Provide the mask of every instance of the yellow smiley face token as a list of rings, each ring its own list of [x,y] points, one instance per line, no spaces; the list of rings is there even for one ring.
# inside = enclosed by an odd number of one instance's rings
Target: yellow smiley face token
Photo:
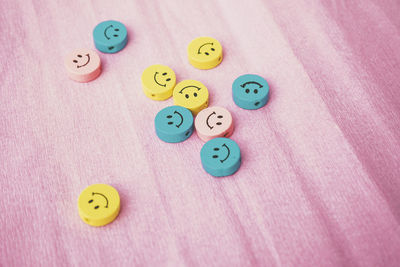
[[[199,69],[210,69],[215,67],[221,63],[223,56],[222,47],[220,43],[216,39],[209,37],[199,37],[193,40],[192,40],[187,49],[188,57],[190,64]]]
[[[81,193],[78,199],[78,206],[79,214],[82,220],[86,223],[92,226],[103,226],[110,223],[118,216],[120,209],[120,198],[117,190],[111,186],[104,184],[93,184],[84,189]]]
[[[144,70],[141,78],[142,84],[142,88],[146,96],[154,100],[165,100],[172,96],[173,89],[176,84],[176,76],[173,70],[167,66],[158,64],[156,65],[152,65]]]
[[[177,84],[173,92],[173,96],[174,104],[177,105],[182,106],[190,110],[194,116],[203,109],[207,108],[209,95],[208,90],[201,82],[194,80],[184,80]]]

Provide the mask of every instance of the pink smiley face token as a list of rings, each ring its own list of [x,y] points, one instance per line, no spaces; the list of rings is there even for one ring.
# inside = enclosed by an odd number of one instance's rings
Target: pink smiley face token
[[[214,138],[219,137],[228,137],[232,134],[233,130],[233,122],[232,117],[230,113],[227,109],[220,107],[209,107],[199,112],[195,119],[195,125],[196,131],[200,139],[206,142]]]
[[[92,50],[88,49],[77,49],[68,55],[65,59],[64,63],[68,73],[69,77],[73,80],[80,82],[87,82],[91,81],[95,79],[100,75],[101,71],[101,63],[100,58],[96,52]]]

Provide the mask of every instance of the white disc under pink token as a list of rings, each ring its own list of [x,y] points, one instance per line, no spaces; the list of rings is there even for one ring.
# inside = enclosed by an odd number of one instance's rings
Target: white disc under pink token
[[[206,142],[214,138],[219,137],[229,137],[233,132],[234,125],[233,124],[233,120],[231,114],[227,109],[220,107],[208,107],[208,108],[201,110],[197,115],[195,119],[195,125],[196,131],[200,139]]]
[[[69,77],[73,80],[80,82],[87,82],[91,81],[95,79],[100,75],[101,71],[101,62],[100,58],[96,52],[92,50],[88,49],[77,49],[68,55],[65,59],[64,64],[67,70]]]

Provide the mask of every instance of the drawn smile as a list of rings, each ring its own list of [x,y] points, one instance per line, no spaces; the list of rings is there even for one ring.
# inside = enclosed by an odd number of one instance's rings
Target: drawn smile
[[[178,128],[182,125],[183,121],[183,118],[182,113],[181,115],[178,111],[174,111],[174,114],[178,114],[180,116],[181,120],[179,124],[175,126]]]
[[[104,36],[109,40],[110,40],[110,37],[108,37],[107,32],[109,28],[113,28],[113,25],[109,25],[109,26],[105,28],[104,32]]]
[[[154,80],[157,84],[161,86],[166,87],[166,84],[162,84],[158,82],[156,77],[158,73],[159,72],[155,72],[154,76]]]
[[[209,120],[212,115],[216,115],[216,112],[215,111],[213,112],[207,117],[206,122],[207,125],[210,129],[214,129],[212,128],[214,127],[209,125]]]
[[[191,86],[186,86],[179,91],[179,93],[183,94],[182,93],[183,91],[188,88],[193,87],[197,89],[198,91],[202,88],[196,86],[190,85]]]
[[[180,118],[180,123],[175,126],[178,128],[182,125],[183,121],[183,117],[182,114],[177,111],[174,111],[174,114],[177,114]],[[168,115],[167,118],[170,119],[174,116],[171,115]],[[168,122],[169,126],[170,125],[174,123],[171,121]]]
[[[96,195],[100,195],[101,196],[106,200],[106,204],[105,208],[108,208],[108,200],[106,196],[100,193],[94,192],[92,192],[92,196]],[[93,199],[89,200],[89,203],[92,203],[93,201]],[[99,207],[98,205],[93,208],[97,209],[99,208]]]
[[[200,52],[201,48],[202,48],[207,45],[209,45],[213,46],[213,43],[206,43],[202,45],[201,45],[198,50],[198,54],[201,54],[201,50]],[[213,51],[215,51],[215,49],[213,48],[210,49]],[[207,52],[204,53],[207,55],[209,55],[209,53]]]
[[[257,84],[259,87],[260,88],[264,87],[259,83],[254,81],[250,81],[248,82],[247,82],[241,85],[242,88],[245,88],[247,84]]]
[[[225,144],[221,145],[226,148],[228,152],[226,157],[222,160],[220,160],[221,162],[222,163],[228,159],[230,155],[230,151],[229,147]]]
[[[86,55],[88,59],[86,63],[82,65],[77,65],[77,68],[83,67],[87,65],[90,61],[90,56],[91,55],[87,54]]]

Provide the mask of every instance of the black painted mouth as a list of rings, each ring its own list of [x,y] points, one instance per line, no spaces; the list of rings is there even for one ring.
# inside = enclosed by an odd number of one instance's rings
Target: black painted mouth
[[[229,147],[225,144],[221,145],[224,146],[228,151],[228,153],[226,157],[222,160],[220,160],[221,162],[222,163],[228,159],[230,155],[230,151]]]
[[[87,65],[90,61],[90,56],[91,55],[87,54],[86,55],[88,59],[86,63],[82,65],[78,65],[77,68],[83,67]]]
[[[108,37],[107,32],[109,28],[113,27],[113,25],[109,25],[109,26],[105,28],[104,32],[104,36],[105,36],[107,40],[110,40],[110,37]]]
[[[181,115],[178,111],[174,111],[174,114],[178,114],[180,116],[181,120],[181,122],[177,125],[176,126],[178,129],[183,123],[183,118],[182,113]]]
[[[161,84],[157,81],[156,77],[158,73],[159,72],[155,72],[154,76],[154,80],[157,84],[161,86],[166,87],[166,84]]]
[[[212,128],[214,127],[209,125],[209,120],[212,115],[216,115],[216,112],[215,111],[213,112],[207,117],[206,122],[207,125],[210,129],[214,129]]]
[[[92,196],[94,196],[96,194],[101,196],[105,198],[106,202],[106,204],[105,208],[108,208],[108,200],[106,196],[101,193],[93,192],[92,191]]]

